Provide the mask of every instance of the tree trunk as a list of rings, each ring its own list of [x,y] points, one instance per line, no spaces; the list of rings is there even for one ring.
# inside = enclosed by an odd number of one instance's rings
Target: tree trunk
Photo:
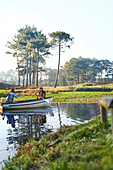
[[[26,67],[25,69],[25,63],[23,63],[24,67],[23,76],[23,88],[25,85],[25,73],[26,69],[25,71]]]
[[[25,75],[23,75],[23,86],[24,88],[25,76]]]
[[[112,73],[112,81],[113,79],[113,71]]]
[[[102,70],[101,72],[101,83],[102,81]]]
[[[77,79],[78,84],[79,82],[79,74],[78,72]]]
[[[17,59],[18,71],[18,86],[20,86],[20,77],[19,66],[19,62],[18,57],[17,55]]]
[[[60,58],[61,48],[61,44],[59,40],[59,57],[58,64],[58,68],[55,81],[54,88],[56,88],[58,79],[59,74],[60,62]]]
[[[31,50],[30,52],[30,57],[29,61],[30,59],[29,66],[29,84],[31,87]]]
[[[36,70],[36,85],[38,88],[38,71],[39,59],[39,50],[37,50],[37,57]]]
[[[36,71],[35,66],[34,55],[33,56],[33,75],[32,80],[32,84],[35,85],[35,69]]]
[[[27,52],[26,65],[26,86],[28,86],[28,52]]]

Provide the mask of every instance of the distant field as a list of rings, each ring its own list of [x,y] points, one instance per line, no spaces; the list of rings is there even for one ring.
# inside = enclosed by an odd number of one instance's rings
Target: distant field
[[[80,103],[97,102],[98,102],[100,97],[106,96],[110,96],[113,97],[113,86],[112,84],[106,85],[88,86],[84,86],[82,83],[81,85],[71,86],[70,87],[68,86],[59,87],[55,88],[51,87],[44,87],[45,92],[46,91],[46,97],[54,95],[53,103],[54,102],[65,102]],[[18,89],[20,88],[15,89],[15,92],[18,96],[18,98],[14,100],[16,101],[23,100],[36,99],[35,93],[38,92],[38,88],[33,86],[30,87],[25,89]],[[4,99],[9,91],[10,90],[0,90],[0,98],[4,97]],[[88,90],[90,91],[87,91]]]

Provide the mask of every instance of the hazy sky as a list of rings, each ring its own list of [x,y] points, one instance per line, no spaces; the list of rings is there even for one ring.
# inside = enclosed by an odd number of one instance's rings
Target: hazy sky
[[[12,57],[4,53],[8,50],[5,46],[7,41],[11,41],[13,36],[17,33],[17,30],[25,26],[26,24],[32,26],[34,25],[38,30],[42,30],[42,31],[48,38],[48,33],[55,31],[63,31],[70,34],[74,39],[74,43],[71,48],[66,50],[66,52],[61,54],[61,65],[64,65],[66,61],[68,61],[73,57],[77,57],[81,56],[84,57],[102,59],[106,59],[113,60],[113,0],[0,0],[0,71],[5,70],[14,69],[16,66],[16,60]],[[57,68],[57,64],[58,56],[51,56],[47,61],[46,67]]]

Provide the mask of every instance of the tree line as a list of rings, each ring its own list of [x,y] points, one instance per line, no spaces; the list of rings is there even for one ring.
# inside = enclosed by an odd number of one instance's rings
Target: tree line
[[[18,85],[20,86],[21,79],[23,79],[23,86],[34,85],[39,86],[39,73],[46,71],[44,68],[46,61],[45,59],[50,55],[51,55],[50,50],[50,48],[54,48],[58,47],[59,56],[58,63],[58,68],[56,73],[56,77],[54,87],[56,87],[59,74],[60,62],[60,58],[62,49],[67,47],[70,48],[70,42],[74,40],[73,39],[69,34],[62,31],[58,31],[50,33],[49,35],[51,39],[51,40],[49,43],[47,37],[41,32],[43,31],[38,31],[37,28],[26,25],[24,28],[20,28],[17,33],[17,34],[14,35],[11,42],[9,40],[6,45],[10,50],[5,53],[10,54],[17,58],[17,62],[18,80]]]
[[[16,84],[17,84],[17,75],[14,70],[10,69],[12,70],[5,71],[1,71],[0,74],[0,82],[2,83],[9,84],[13,84],[11,85]]]
[[[91,82],[90,83],[100,82],[104,82],[113,81],[113,61],[107,60],[98,60],[95,58],[92,59],[88,58],[84,58],[80,56],[81,57],[75,58],[71,58],[69,62],[66,62],[64,66],[62,67],[60,67],[59,75],[59,79],[58,84],[60,86],[74,85],[75,84]],[[44,79],[40,81],[40,85],[47,86],[54,86],[55,77],[57,70],[55,69],[47,68],[46,72],[44,73],[43,74]]]
[[[113,80],[113,62],[110,61],[106,59],[107,60],[98,60],[95,58],[92,59],[88,58],[84,58],[80,56],[81,57],[75,58],[71,58],[70,61],[65,63],[64,68],[63,66],[60,72],[60,81],[61,85],[67,85],[69,82],[73,84],[78,83],[93,82],[97,81],[102,82],[102,81]]]
[[[62,67],[60,67],[59,74],[58,85],[63,86],[72,85],[76,83],[80,83],[95,82],[97,81],[100,82],[112,80],[113,82],[113,62],[112,62],[108,60],[98,60],[94,58],[92,59],[80,57],[76,58],[73,58],[69,60],[71,61],[64,63],[66,64]],[[57,69],[46,68],[44,72],[43,70],[39,72],[39,81],[38,79],[39,86],[54,86],[55,82],[55,78],[57,71]],[[5,71],[0,72],[0,81],[5,83],[14,84],[18,84],[17,74],[12,70],[8,70],[10,71],[4,72]],[[21,75],[20,80],[21,86],[23,83],[23,78]]]

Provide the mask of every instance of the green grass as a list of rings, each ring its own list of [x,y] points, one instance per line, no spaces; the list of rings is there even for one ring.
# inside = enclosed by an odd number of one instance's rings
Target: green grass
[[[6,97],[6,92],[5,94],[4,90],[0,90],[0,99],[2,97]]]
[[[46,97],[54,95],[53,102],[64,102],[79,103],[99,102],[99,99],[100,97],[109,96],[113,97],[113,92],[60,92],[51,94],[47,93]],[[17,99],[15,97],[15,101],[26,100],[36,99],[36,96],[34,95],[19,95]],[[3,95],[4,97],[4,92]]]
[[[57,94],[53,94],[54,96],[53,102],[70,102],[77,103],[81,102],[79,103],[90,102],[98,102],[100,97],[109,96],[113,97],[111,96],[113,96],[113,92],[60,92]],[[50,96],[49,94],[48,96]]]
[[[110,118],[109,121],[105,124],[106,123],[102,124],[100,122],[100,118],[96,118],[89,122],[90,123],[80,125],[72,126],[64,126],[62,127],[56,132],[43,137],[39,142],[32,140],[29,142],[24,146],[22,146],[18,153],[11,161],[10,157],[8,162],[5,164],[5,169],[15,169],[22,169],[26,170],[33,169],[38,169],[63,170],[70,169],[74,170],[75,169],[80,170],[84,169],[91,170],[89,169],[97,170],[104,169],[106,170],[113,169],[113,162],[112,164],[113,156],[113,137],[111,133],[111,122]]]
[[[15,101],[28,100],[36,99],[37,97],[34,95],[19,95],[18,98],[15,98]]]

